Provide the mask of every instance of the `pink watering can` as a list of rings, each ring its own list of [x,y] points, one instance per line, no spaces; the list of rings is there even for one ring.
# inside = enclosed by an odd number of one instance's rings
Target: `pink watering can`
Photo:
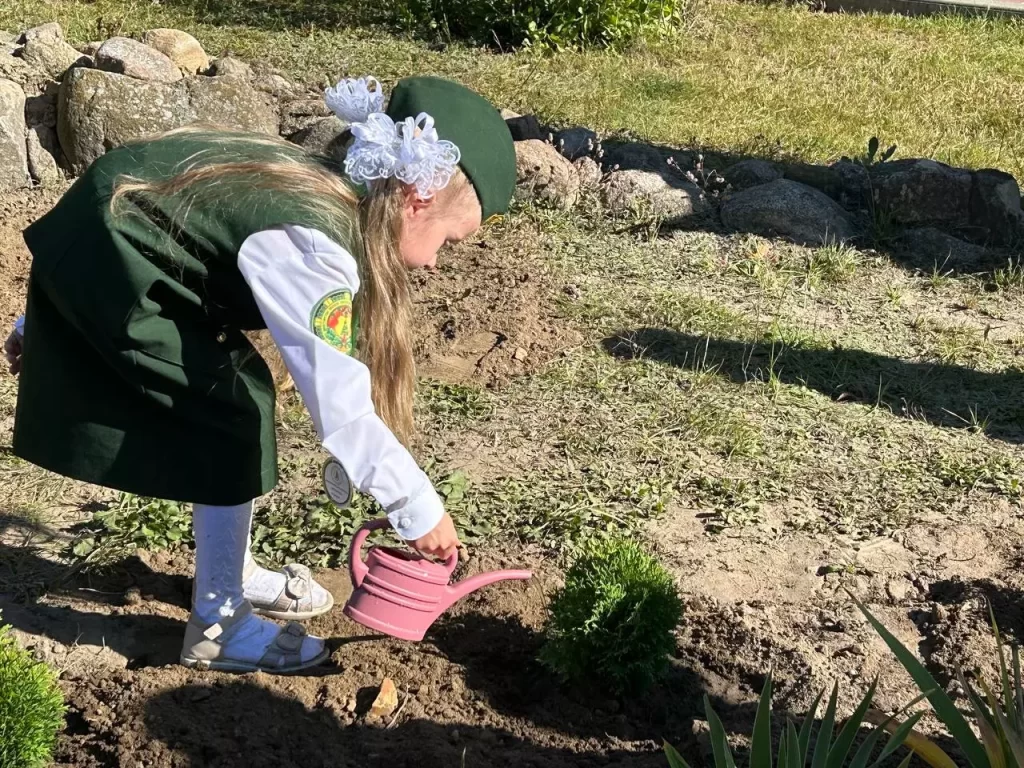
[[[457,565],[457,552],[443,564],[429,560],[411,551],[375,546],[371,548],[364,563],[361,550],[370,531],[387,527],[389,521],[382,519],[365,524],[355,535],[350,552],[350,572],[354,590],[344,608],[345,615],[368,628],[405,640],[420,641],[433,622],[457,600],[480,588],[501,580],[529,580],[532,576],[531,572],[523,570],[503,570],[480,574],[452,585],[448,583]]]

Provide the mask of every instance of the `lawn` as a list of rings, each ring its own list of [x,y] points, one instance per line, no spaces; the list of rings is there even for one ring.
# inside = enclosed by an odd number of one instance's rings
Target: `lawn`
[[[1017,139],[1024,114],[1024,26],[1014,21],[947,18],[917,19],[883,16],[830,15],[776,5],[697,0],[683,32],[643,42],[627,52],[497,54],[391,32],[364,7],[318,0],[286,3],[239,0],[164,0],[159,3],[107,0],[85,3],[8,0],[0,10],[0,28],[18,29],[32,22],[59,19],[75,41],[138,32],[158,25],[190,29],[213,54],[229,49],[243,56],[267,60],[303,81],[324,82],[343,73],[374,73],[387,80],[417,71],[453,76],[475,86],[505,107],[538,113],[556,125],[583,124],[608,133],[630,133],[648,140],[674,145],[690,144],[765,155],[784,154],[822,162],[862,151],[871,135],[899,145],[899,156],[927,156],[970,167],[996,166],[1021,176],[1024,166]]]

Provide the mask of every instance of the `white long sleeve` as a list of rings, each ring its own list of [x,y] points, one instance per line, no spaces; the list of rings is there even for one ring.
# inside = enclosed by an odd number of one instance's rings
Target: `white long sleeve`
[[[327,343],[312,331],[311,315],[320,301],[334,291],[349,290],[354,298],[360,284],[355,260],[345,249],[317,230],[295,226],[286,226],[253,234],[244,243],[238,254],[238,267],[252,291],[259,310],[306,405],[325,448],[342,464],[356,489],[371,495],[384,507],[395,530],[403,539],[414,540],[432,531],[443,515],[443,504],[423,470],[373,410],[369,371],[362,363]]]

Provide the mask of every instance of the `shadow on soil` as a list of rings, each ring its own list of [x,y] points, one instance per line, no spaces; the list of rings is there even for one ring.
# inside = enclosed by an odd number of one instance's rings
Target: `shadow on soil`
[[[992,374],[956,365],[915,363],[850,348],[818,349],[710,338],[658,328],[640,328],[618,333],[602,341],[607,353],[624,360],[651,360],[693,370],[712,370],[741,384],[767,379],[771,371],[783,383],[805,386],[818,391],[835,400],[884,407],[905,418],[923,420],[937,426],[957,428],[975,427],[992,437],[1011,443],[1024,443],[1024,410],[1018,397],[1024,386],[1024,372],[1012,370]]]
[[[36,522],[13,514],[0,514],[0,614],[4,623],[29,634],[47,637],[67,647],[84,646],[109,649],[126,658],[130,668],[165,665],[177,661],[184,627],[180,620],[157,614],[164,604],[187,609],[191,595],[191,580],[186,577],[156,572],[137,557],[131,557],[99,573],[86,573],[44,555],[39,545],[58,535]],[[83,611],[73,606],[76,599],[103,606],[105,611]]]

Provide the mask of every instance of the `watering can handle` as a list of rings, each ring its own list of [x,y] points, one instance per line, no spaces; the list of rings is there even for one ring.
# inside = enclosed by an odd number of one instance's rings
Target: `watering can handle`
[[[360,587],[368,570],[362,557],[362,548],[370,532],[388,527],[390,523],[386,517],[365,523],[356,533],[352,541],[349,558],[350,577],[354,588]]]

